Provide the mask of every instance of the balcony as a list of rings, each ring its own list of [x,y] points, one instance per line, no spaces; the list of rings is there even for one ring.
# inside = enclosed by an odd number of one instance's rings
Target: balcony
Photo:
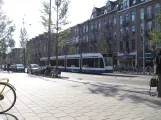
[[[129,25],[129,21],[127,20],[123,22],[122,26],[124,27]]]

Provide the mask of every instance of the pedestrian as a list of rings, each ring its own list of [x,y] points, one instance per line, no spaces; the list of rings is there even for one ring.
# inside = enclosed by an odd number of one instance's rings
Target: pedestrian
[[[10,68],[10,64],[7,64],[7,70],[9,74]]]
[[[157,89],[158,93],[158,97],[161,97],[161,48],[157,56],[156,57],[155,61],[156,67],[156,71],[155,71],[158,76],[158,80],[159,78]]]

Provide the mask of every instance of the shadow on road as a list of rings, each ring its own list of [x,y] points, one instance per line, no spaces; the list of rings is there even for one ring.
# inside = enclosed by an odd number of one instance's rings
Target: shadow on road
[[[2,113],[4,114],[0,114],[0,118],[3,118],[2,119],[3,120],[19,120],[15,115],[8,113]],[[1,119],[0,119],[0,120],[1,120]]]
[[[117,99],[121,101],[124,100],[128,100],[126,99],[131,100],[129,101],[135,103],[139,103],[141,102],[146,104],[147,106],[154,107],[158,106],[161,107],[161,99],[155,97],[151,97],[149,94],[149,89],[142,89],[144,88],[139,89],[135,87],[128,87],[125,85],[111,85],[99,83],[95,83],[97,84],[89,84],[89,86],[87,86],[87,88],[91,93],[96,94],[102,94],[107,97],[117,97]]]
[[[105,84],[97,82],[98,83],[84,82],[75,81],[73,82],[81,83],[85,85],[86,85],[87,90],[91,92],[89,93],[96,94],[102,94],[106,97],[117,97],[115,98],[121,101],[128,100],[129,102],[136,103],[143,103],[150,107],[156,108],[157,107],[161,108],[161,99],[157,98],[156,97],[156,96],[151,97],[149,94],[149,89],[147,88],[140,88],[133,86],[121,85]],[[74,88],[80,87],[77,85],[75,86],[70,86]]]

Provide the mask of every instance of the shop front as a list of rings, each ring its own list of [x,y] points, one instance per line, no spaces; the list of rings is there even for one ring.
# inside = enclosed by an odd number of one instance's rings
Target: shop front
[[[146,53],[145,51],[144,57],[145,63],[145,67],[148,66],[154,67],[153,66],[154,58],[156,57],[156,53],[151,51],[147,51]],[[138,54],[138,64],[139,66],[143,66],[143,52],[140,52],[140,54]]]
[[[136,55],[120,55],[122,56],[117,56],[117,58],[116,58],[118,62],[119,67],[120,66],[123,66],[128,67],[126,66],[130,67],[134,67],[136,64]]]

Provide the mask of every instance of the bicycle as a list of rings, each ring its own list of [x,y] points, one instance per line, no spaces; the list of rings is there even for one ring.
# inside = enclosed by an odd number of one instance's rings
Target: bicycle
[[[6,80],[6,82],[0,82],[0,114],[4,113],[8,111],[15,105],[16,101],[16,92],[15,92],[16,90],[14,86],[9,83],[9,79],[7,78],[8,79],[3,78],[1,79],[0,80],[1,81]]]

